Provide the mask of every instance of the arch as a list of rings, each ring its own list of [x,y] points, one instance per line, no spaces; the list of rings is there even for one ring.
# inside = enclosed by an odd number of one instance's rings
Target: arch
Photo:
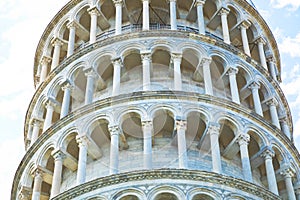
[[[145,49],[147,49],[147,47],[143,44],[141,44],[141,43],[137,41],[138,42],[131,42],[123,45],[119,47],[116,51],[117,52],[116,54],[123,58],[132,53],[133,52],[139,52]]]
[[[257,127],[251,123],[250,123],[245,127],[244,132],[247,133],[251,132],[251,134],[248,134],[251,136],[256,139],[256,140],[260,147],[260,149],[262,149],[266,146],[269,146],[269,142],[267,137],[265,133]]]
[[[283,148],[276,142],[275,141],[271,141],[271,144],[270,145],[273,150],[275,153],[275,157],[278,161],[280,165],[279,167],[282,167],[283,164],[287,162],[288,162],[288,160],[286,156],[287,154]],[[274,167],[275,169],[275,166]]]
[[[86,133],[91,133],[87,130],[93,129],[94,128],[93,123],[97,121],[98,120],[105,120],[109,123],[107,124],[113,124],[114,122],[113,118],[114,119],[112,115],[107,113],[97,113],[97,114],[87,120],[84,120],[84,122],[82,128],[81,127],[81,132]]]
[[[122,200],[122,198],[128,196],[128,195],[137,197],[139,200],[142,199],[146,199],[146,196],[143,191],[136,188],[129,188],[124,190],[123,190],[116,193],[112,195],[112,199],[115,200]]]
[[[183,192],[178,188],[173,186],[165,185],[166,186],[163,185],[156,187],[149,192],[148,197],[151,200],[155,200],[156,197],[160,194],[164,193],[168,193],[172,194],[176,196],[178,200],[185,199],[186,199],[186,198]]]
[[[83,10],[87,7],[91,7],[90,6],[87,1],[83,1],[79,3],[72,9],[74,9],[73,12],[70,17],[72,19],[74,19],[79,22],[84,12],[87,12],[87,8],[86,10]]]
[[[178,109],[173,106],[169,105],[159,104],[155,104],[157,105],[153,105],[148,108],[149,117],[151,117],[153,119],[155,117],[155,113],[160,110],[166,110],[170,112],[173,116],[173,117],[178,116],[179,112],[180,113]]]
[[[65,130],[62,130],[62,132],[58,140],[57,141],[57,149],[66,150],[65,147],[67,147],[67,146],[71,139],[71,137],[74,137],[74,135],[79,135],[79,131],[77,127],[73,126],[74,127],[71,127]]]
[[[56,76],[56,79],[52,81],[50,86],[47,92],[47,96],[50,97],[54,97],[55,99],[57,95],[61,88],[61,85],[63,82],[64,81],[62,76],[58,76],[57,78]]]
[[[212,117],[211,113],[207,110],[207,107],[203,106],[199,106],[197,107],[191,107],[185,108],[185,110],[183,112],[183,117],[185,118],[192,112],[198,112],[204,116],[205,116],[205,121],[207,122],[212,121]]]
[[[66,78],[70,80],[72,83],[74,80],[74,76],[77,70],[81,68],[83,69],[87,67],[88,66],[90,66],[88,62],[84,61],[81,61],[81,62],[74,64],[76,65],[71,66],[66,76]]]
[[[208,52],[208,48],[207,50],[206,46],[197,44],[190,42],[182,42],[178,44],[177,48],[181,50],[183,53],[187,50],[190,49],[198,53],[199,59],[203,57],[209,57]]]
[[[240,130],[241,131],[243,126],[241,124],[238,119],[236,119],[231,115],[226,113],[220,112],[218,113],[216,113],[215,116],[214,121],[218,122],[217,123],[221,124],[221,121],[227,121],[232,124],[231,125],[230,128],[232,129],[236,136]]]
[[[167,42],[164,40],[160,41],[157,41],[154,43],[153,44],[149,44],[149,47],[151,48],[149,48],[152,53],[152,55],[155,51],[159,50],[163,50],[169,52],[170,54],[173,50],[174,49],[173,44],[169,43],[171,42]]]
[[[216,191],[206,188],[196,188],[192,189],[192,190],[188,192],[188,196],[189,196],[191,200],[196,200],[198,199],[193,199],[198,195],[204,195],[211,198],[212,199],[222,199],[220,193],[219,195]]]
[[[43,149],[40,152],[36,162],[38,166],[40,166],[45,167],[46,165],[47,160],[48,160],[51,155],[51,151],[55,149],[55,145],[53,141],[49,141],[49,143],[45,145]]]
[[[119,112],[114,113],[114,116],[116,116],[115,121],[118,124],[122,124],[124,120],[125,115],[131,113],[136,113],[142,120],[143,116],[147,116],[147,114],[145,110],[143,108],[139,107],[132,107],[130,108],[123,108],[118,111]]]

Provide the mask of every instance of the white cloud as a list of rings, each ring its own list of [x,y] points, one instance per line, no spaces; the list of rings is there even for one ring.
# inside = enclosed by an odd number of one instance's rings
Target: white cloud
[[[286,8],[286,7],[293,11],[297,10],[300,6],[300,1],[298,0],[271,0],[272,6],[275,8],[281,9],[282,8]]]
[[[300,32],[295,36],[297,37],[293,38],[288,36],[284,37],[283,35],[281,39],[282,41],[279,45],[280,52],[283,53],[289,54],[292,57],[299,57],[300,59]]]
[[[18,166],[20,163],[21,159],[24,154],[24,145],[22,136],[20,133],[20,137],[14,139],[6,140],[1,141],[0,146],[0,154],[1,158],[3,161],[1,165],[0,182],[1,187],[0,188],[1,199],[10,199],[10,192],[13,181],[13,178]],[[4,133],[7,134],[15,134],[13,133]]]

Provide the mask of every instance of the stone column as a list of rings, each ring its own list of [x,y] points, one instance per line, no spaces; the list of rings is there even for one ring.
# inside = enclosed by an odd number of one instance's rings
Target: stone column
[[[277,107],[278,103],[276,99],[275,98],[271,98],[271,99],[266,102],[266,103],[269,107],[272,123],[274,125],[278,128],[280,129],[280,125],[278,115],[276,105]]]
[[[32,133],[30,146],[32,146],[34,142],[38,139],[41,126],[42,126],[42,120],[34,118],[33,118],[31,122],[32,124]]]
[[[108,128],[111,136],[110,157],[110,175],[118,173],[119,159],[119,139],[120,131],[118,126],[112,126]]]
[[[96,75],[95,71],[91,68],[90,68],[86,70],[85,69],[85,74],[87,78],[86,90],[85,97],[85,105],[92,103],[93,99],[94,92],[95,86],[94,88],[95,84],[95,81]]]
[[[294,171],[289,168],[287,168],[280,172],[280,173],[284,178],[287,192],[288,196],[288,199],[291,200],[296,200],[296,198],[294,188],[292,181],[292,177],[294,176]]]
[[[41,73],[39,82],[40,84],[45,81],[45,80],[47,76],[48,70],[48,65],[51,61],[51,58],[46,56],[43,56],[41,60]]]
[[[152,138],[153,126],[152,121],[142,121],[143,136],[144,156],[144,168],[147,169],[152,169]]]
[[[250,22],[246,21],[243,21],[239,27],[241,31],[242,42],[243,44],[244,53],[249,56],[251,57],[251,55],[249,45],[247,34],[246,30],[247,32],[247,30],[250,26],[251,25]]]
[[[143,30],[149,30],[149,6],[150,0],[142,0],[143,6]]]
[[[187,128],[187,122],[183,120],[176,120],[176,125],[178,144],[178,152],[179,168],[187,168],[187,156],[186,141],[186,137],[185,133]]]
[[[254,82],[249,85],[250,90],[251,88],[253,100],[254,104],[255,112],[260,115],[263,116],[263,113],[260,99],[258,89],[260,88],[260,84],[257,82],[253,81]]]
[[[239,92],[238,89],[236,78],[236,74],[238,73],[238,69],[236,68],[230,68],[228,71],[229,79],[230,83],[230,87],[232,99],[232,101],[238,104],[240,104]]]
[[[42,186],[43,178],[43,172],[41,170],[37,169],[36,169],[34,173],[34,184],[32,193],[32,197],[31,200],[40,200]]]
[[[73,86],[67,81],[65,82],[64,82],[62,86],[62,90],[64,91],[64,95],[63,98],[61,111],[60,115],[60,119],[61,119],[66,116],[69,112],[70,104],[71,92],[73,88]]]
[[[250,140],[250,136],[247,134],[241,133],[243,134],[240,134],[237,141],[240,147],[240,153],[242,164],[242,168],[244,179],[245,180],[251,182],[252,182],[252,173],[250,161],[249,159],[248,146]]]
[[[50,154],[53,156],[54,160],[54,169],[52,183],[51,190],[50,199],[59,194],[61,185],[62,173],[63,168],[63,164],[64,154],[59,150],[55,150]]]
[[[280,119],[281,129],[286,136],[290,139],[291,139],[291,134],[289,126],[287,121],[287,117],[284,117]]]
[[[211,151],[212,161],[212,171],[218,173],[222,173],[221,160],[220,150],[219,143],[220,125],[217,123],[209,123],[207,131],[207,134],[209,134],[210,138]]]
[[[121,60],[119,57],[118,59],[112,60],[114,68],[113,77],[113,83],[112,96],[118,95],[120,90],[120,86],[121,70]]]
[[[143,90],[146,91],[150,90],[151,86],[150,69],[151,61],[151,53],[149,52],[141,52],[142,61],[143,67]]]
[[[54,110],[54,106],[55,106],[54,102],[51,101],[53,100],[49,100],[46,102],[46,106],[45,106],[47,110],[46,113],[46,115],[43,128],[43,132],[45,132],[52,124],[52,119]]]
[[[278,191],[276,178],[274,169],[272,161],[272,157],[276,156],[275,155],[274,151],[271,149],[266,149],[261,155],[265,160],[266,173],[267,175],[268,187],[270,191],[277,195],[279,194]]]
[[[63,44],[62,40],[58,38],[54,38],[51,42],[54,47],[53,57],[52,58],[51,71],[58,66],[60,57],[60,54],[61,48]]]
[[[74,52],[75,40],[76,28],[76,24],[74,21],[69,23],[68,24],[67,26],[69,30],[69,39],[68,44],[67,57],[71,56]]]
[[[93,8],[88,9],[88,13],[89,13],[91,18],[90,31],[90,39],[89,43],[92,44],[92,43],[96,42],[97,26],[97,19],[99,15],[99,12],[97,8],[95,7],[91,7]]]
[[[177,23],[176,8],[176,0],[168,0],[170,4],[170,16],[171,30],[177,30]]]
[[[213,95],[213,90],[211,77],[211,73],[210,68],[211,58],[202,58],[201,63],[201,64],[203,67],[204,84],[205,86],[205,94],[212,95]]]
[[[271,56],[270,55],[267,59],[267,60],[269,64],[269,69],[268,67],[269,71],[269,72],[273,79],[277,81],[277,78],[275,68],[275,62],[273,57]]]
[[[222,8],[220,11],[221,18],[222,28],[223,35],[223,39],[225,43],[230,44],[230,38],[228,24],[227,19],[227,15],[228,15],[230,11],[226,8]]]
[[[265,40],[261,37],[259,37],[256,41],[256,42],[258,46],[260,61],[262,66],[266,69],[267,69],[266,59],[264,49],[264,45],[266,44]]]
[[[79,156],[78,161],[77,176],[76,185],[79,185],[85,183],[86,179],[86,168],[87,156],[88,140],[86,136],[79,136],[79,134],[76,138],[77,144],[78,142],[79,150]]]
[[[171,58],[174,65],[174,89],[177,90],[182,90],[182,86],[181,71],[180,66],[181,64],[182,54],[176,53],[172,53]]]
[[[122,24],[122,8],[123,0],[113,0],[116,10],[115,23],[115,35],[117,35],[121,34]]]
[[[198,28],[199,34],[201,34],[205,35],[205,25],[203,11],[203,7],[205,3],[206,0],[196,0],[195,4],[197,8],[197,14],[198,24]]]

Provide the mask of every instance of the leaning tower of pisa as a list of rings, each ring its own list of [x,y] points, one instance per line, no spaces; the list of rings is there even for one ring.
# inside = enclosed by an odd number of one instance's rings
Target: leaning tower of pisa
[[[289,106],[279,84],[281,80],[281,64],[277,44],[268,26],[250,1],[243,0],[70,0],[54,17],[46,28],[38,44],[34,60],[33,77],[36,89],[25,117],[24,138],[26,153],[17,170],[11,192],[11,200],[147,200],[217,200],[300,199],[300,156],[293,143],[293,126]]]

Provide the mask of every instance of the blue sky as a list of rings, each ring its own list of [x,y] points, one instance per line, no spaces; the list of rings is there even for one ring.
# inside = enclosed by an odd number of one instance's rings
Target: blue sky
[[[24,117],[31,98],[34,92],[33,83],[33,61],[36,47],[39,39],[44,29],[54,15],[68,0],[0,0],[0,68],[1,70],[0,77],[0,156],[2,159],[0,167],[0,189],[1,199],[9,199],[13,176],[24,153],[23,136],[23,129]],[[281,55],[282,67],[282,80],[281,87],[285,93],[291,108],[294,122],[294,136],[298,149],[300,149],[300,0],[252,0],[270,27],[277,40]]]

